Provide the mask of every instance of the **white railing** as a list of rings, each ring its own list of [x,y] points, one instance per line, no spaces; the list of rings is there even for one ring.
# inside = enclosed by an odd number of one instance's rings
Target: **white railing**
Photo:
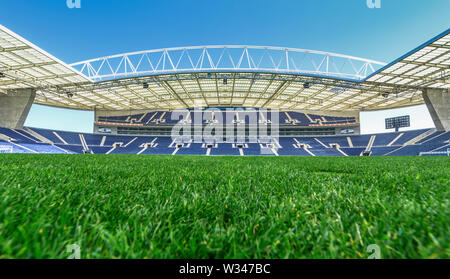
[[[424,152],[420,152],[419,156],[428,156],[437,155],[446,156],[450,156],[450,148],[448,149],[446,150],[448,151],[438,151]]]
[[[221,72],[225,71],[246,72],[261,72],[316,75],[331,77],[345,78],[360,81],[386,64],[385,63],[351,56],[319,51],[278,47],[229,45],[227,46],[205,46],[172,48],[152,50],[128,53],[98,58],[72,64],[70,65],[93,80],[98,81],[137,76],[190,72]]]

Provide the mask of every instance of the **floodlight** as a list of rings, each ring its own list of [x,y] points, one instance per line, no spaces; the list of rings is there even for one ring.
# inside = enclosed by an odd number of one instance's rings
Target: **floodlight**
[[[390,118],[386,118],[385,121],[385,128],[388,129],[395,129],[396,132],[398,132],[400,127],[401,128],[410,127],[410,116],[409,115],[397,117]]]

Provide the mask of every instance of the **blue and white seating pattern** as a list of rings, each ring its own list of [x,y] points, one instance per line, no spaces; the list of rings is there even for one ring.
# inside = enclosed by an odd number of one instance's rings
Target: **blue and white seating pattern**
[[[415,156],[430,152],[440,152],[445,153],[450,147],[450,132],[434,132],[430,130],[422,130],[372,135],[349,136],[285,137],[280,137],[276,139],[269,139],[271,143],[255,142],[244,142],[240,144],[221,142],[210,144],[188,141],[184,140],[183,145],[168,136],[103,135],[29,128],[25,130],[16,130],[4,128],[0,128],[0,146],[12,146],[12,153],[33,153],[76,154],[88,153],[99,154],[132,154],[151,155],[209,155],[213,156],[224,155],[244,156],[255,155],[302,156],[361,156],[368,148],[372,156]],[[416,138],[422,138],[413,144],[404,144]],[[373,146],[368,146],[372,137],[374,137]],[[43,143],[39,138],[49,140]]]
[[[205,109],[207,110],[185,111],[178,111],[173,116],[173,112],[167,111],[155,111],[131,115],[113,116],[100,116],[96,118],[99,124],[103,123],[116,124],[118,125],[123,124],[139,124],[145,126],[174,125],[180,121],[193,118],[193,114],[202,119],[202,124],[221,124],[225,123],[229,125],[232,124],[248,124],[251,119],[256,119],[257,123],[272,122],[272,116],[270,110],[266,110],[261,112],[257,110],[234,110],[231,112],[222,109]],[[278,112],[279,125],[309,126],[312,125],[333,125],[356,124],[356,117],[323,116],[290,111]]]

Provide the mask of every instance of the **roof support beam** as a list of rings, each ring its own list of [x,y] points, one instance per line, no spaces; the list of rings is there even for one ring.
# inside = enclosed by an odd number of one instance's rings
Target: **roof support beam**
[[[165,88],[168,89],[171,94],[174,98],[175,99],[182,104],[187,108],[189,107],[182,98],[180,98],[178,94],[176,92],[170,85],[167,81],[163,81],[162,83]]]
[[[280,84],[280,85],[276,90],[272,96],[263,104],[262,108],[266,108],[267,105],[274,100],[281,94],[282,94],[288,85],[290,85],[290,82],[284,81],[284,82]]]

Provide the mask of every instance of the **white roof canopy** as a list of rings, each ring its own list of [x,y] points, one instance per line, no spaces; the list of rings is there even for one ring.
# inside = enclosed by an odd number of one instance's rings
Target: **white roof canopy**
[[[68,85],[85,82],[90,82],[90,79],[86,77],[74,69],[58,59],[1,25],[0,26],[0,72],[4,75],[0,80],[0,90],[4,91],[12,89],[27,88],[51,89],[60,86]]]
[[[449,89],[450,45],[449,30],[390,64],[376,70],[384,64],[374,61],[342,55],[322,52],[284,48],[244,46],[212,46],[166,49],[123,54],[95,59],[73,64],[74,68],[62,62],[4,27],[0,25],[0,74],[0,92],[11,94],[12,90],[22,88],[37,88],[35,103],[59,107],[88,110],[127,110],[174,109],[198,106],[229,106],[298,110],[346,111],[373,110],[423,104],[422,91],[425,87]],[[307,56],[304,63],[297,59]],[[265,55],[257,56],[258,50]],[[228,66],[223,66],[228,58]],[[148,61],[148,68],[143,66]],[[371,73],[366,79],[362,78]]]
[[[448,31],[405,55],[382,69],[378,72],[370,76],[366,81],[403,86],[413,86],[422,87],[441,88],[445,89],[450,88],[450,83],[447,81],[450,73],[450,35]]]

